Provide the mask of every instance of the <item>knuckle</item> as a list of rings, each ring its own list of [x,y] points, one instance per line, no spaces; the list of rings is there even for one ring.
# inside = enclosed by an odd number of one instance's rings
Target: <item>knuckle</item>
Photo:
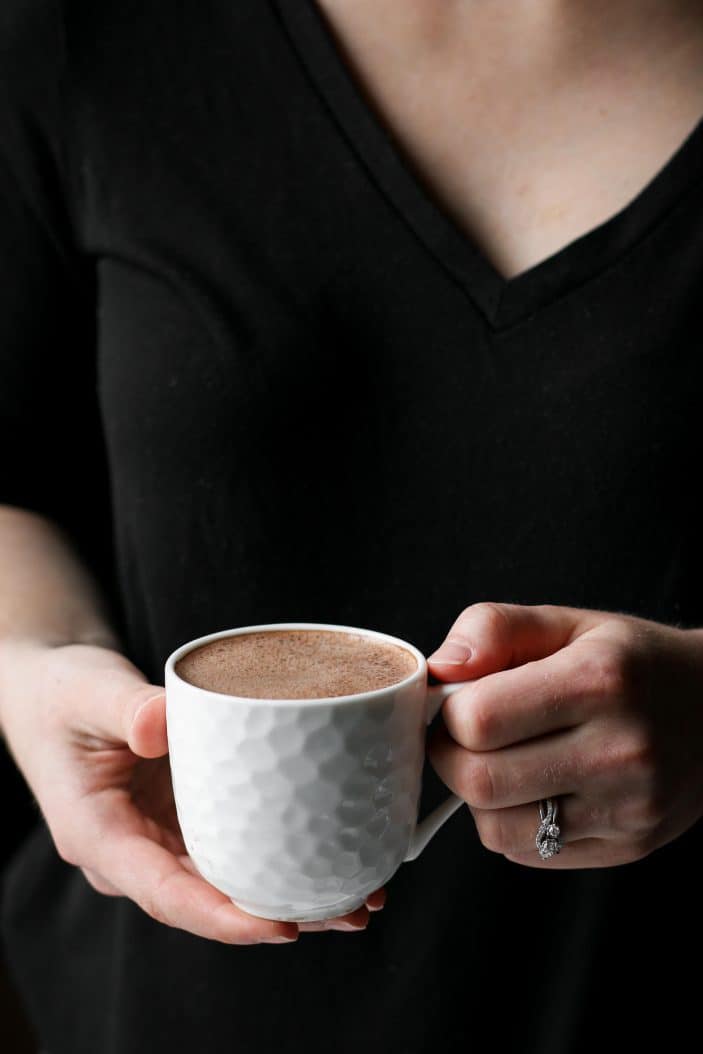
[[[464,766],[461,782],[461,796],[468,802],[478,808],[490,808],[494,802],[496,794],[493,776],[490,766],[486,760],[481,758],[472,758],[470,763]]]
[[[92,888],[102,895],[114,895],[114,888],[108,883],[101,878],[101,876],[87,868],[81,868],[82,873]]]
[[[159,923],[173,927],[177,925],[168,906],[174,877],[177,872],[169,872],[160,878],[153,888],[140,898],[139,904],[145,912]]]
[[[603,743],[598,751],[593,753],[590,766],[590,774],[610,781],[616,778],[621,784],[624,780],[639,794],[654,794],[658,781],[658,763],[656,746],[649,730],[632,725],[624,735],[618,735]]]
[[[158,922],[165,925],[173,925],[173,924],[157,892],[152,892],[142,896],[138,902],[143,911],[153,919]]]
[[[502,606],[493,602],[486,601],[482,601],[473,605],[466,610],[471,613],[472,621],[477,620],[491,635],[496,634],[504,634],[508,627],[508,615]]]
[[[653,794],[644,794],[632,800],[621,804],[614,817],[614,825],[620,833],[642,837],[647,837],[659,828],[666,818],[666,810],[660,798]]]
[[[486,705],[477,705],[467,719],[467,736],[469,740],[469,745],[478,750],[487,748],[494,740],[496,728],[495,713]]]
[[[635,777],[647,794],[654,794],[658,767],[656,745],[652,733],[648,728],[639,727],[630,729],[621,751],[620,765]]]
[[[611,642],[607,644],[601,643],[599,647],[593,651],[586,663],[586,672],[591,692],[595,691],[598,696],[612,701],[621,699],[628,694],[630,683],[630,674],[628,657],[625,648],[619,643]]]
[[[468,693],[464,688],[460,694],[462,698],[456,700],[456,710],[453,715],[464,746],[470,749],[479,750],[488,748],[494,740],[496,729],[496,719],[494,710],[485,694],[477,687],[472,687]]]

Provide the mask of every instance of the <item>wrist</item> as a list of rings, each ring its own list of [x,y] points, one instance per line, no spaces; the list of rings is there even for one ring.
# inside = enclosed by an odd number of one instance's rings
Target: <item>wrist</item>
[[[24,651],[29,649],[40,650],[47,650],[74,645],[84,645],[100,647],[121,652],[123,651],[123,645],[116,633],[110,627],[101,625],[70,632],[55,632],[47,629],[37,632],[0,632],[0,666],[6,655],[11,654],[20,649]]]
[[[703,659],[703,628],[692,628],[681,630],[694,650],[698,651]]]
[[[47,632],[37,633],[0,633],[0,738],[5,738],[6,709],[21,698],[22,688],[31,678],[31,673],[36,670],[43,657],[54,650],[75,645],[98,647],[124,655],[124,649],[117,635],[108,626],[97,626],[71,635]]]

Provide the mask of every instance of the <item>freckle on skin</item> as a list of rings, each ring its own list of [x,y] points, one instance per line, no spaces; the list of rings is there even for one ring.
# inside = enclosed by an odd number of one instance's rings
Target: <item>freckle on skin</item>
[[[560,203],[556,203],[542,209],[539,214],[540,221],[544,222],[561,219],[566,215],[567,209],[565,205]]]

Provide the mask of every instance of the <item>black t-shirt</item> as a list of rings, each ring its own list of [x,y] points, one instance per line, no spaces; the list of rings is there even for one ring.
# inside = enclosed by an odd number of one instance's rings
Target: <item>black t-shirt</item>
[[[433,651],[463,607],[479,600],[564,604],[632,613],[684,626],[703,625],[699,500],[703,223],[703,121],[627,206],[547,259],[507,282],[432,196],[348,70],[313,0],[56,0],[2,0],[0,27],[0,500],[39,510],[63,525],[106,585],[131,658],[157,683],[170,650],[189,639],[223,628],[279,621],[329,622],[383,630]],[[402,1054],[492,1048],[524,1054],[560,1054],[680,1032],[696,1018],[698,975],[682,970],[682,957],[700,946],[700,824],[642,861],[615,869],[555,870],[519,866],[481,846],[468,808],[461,808],[417,860],[401,867],[389,884],[387,905],[362,934],[304,934],[291,946],[225,946],[158,924],[127,899],[103,897],[58,856],[41,822],[4,875],[3,932],[11,967],[50,1054],[149,1054],[156,1052]],[[432,767],[425,764],[421,817],[447,793]]]

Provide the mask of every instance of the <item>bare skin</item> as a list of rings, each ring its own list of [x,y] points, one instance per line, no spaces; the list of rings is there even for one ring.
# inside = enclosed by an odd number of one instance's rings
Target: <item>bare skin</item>
[[[373,892],[364,906],[342,917],[317,923],[283,923],[260,919],[241,911],[224,895],[198,875],[187,854],[176,817],[167,752],[164,688],[150,683],[127,658],[107,618],[99,588],[81,564],[68,539],[49,520],[24,510],[0,505],[0,731],[41,810],[61,858],[80,869],[91,886],[102,895],[129,897],[155,920],[204,937],[235,945],[296,940],[298,933],[326,930],[359,931],[368,924],[369,912],[384,907],[385,888]]]
[[[334,0],[316,1],[365,95],[439,203],[506,279],[525,271],[610,217],[638,194],[676,150],[703,115],[703,2],[697,0]]]

